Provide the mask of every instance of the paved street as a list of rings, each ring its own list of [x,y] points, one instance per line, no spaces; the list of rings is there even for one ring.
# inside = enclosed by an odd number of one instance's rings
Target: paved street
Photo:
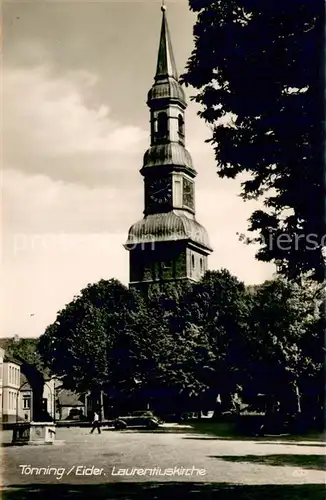
[[[222,456],[270,455],[289,454],[323,455],[324,449],[321,443],[295,443],[283,444],[268,442],[223,440],[187,433],[156,433],[103,430],[101,435],[96,434],[90,435],[88,429],[73,428],[69,429],[57,429],[57,438],[60,442],[54,446],[32,446],[10,447],[11,433],[7,431],[2,433],[4,446],[3,451],[3,486],[18,485],[60,483],[80,485],[130,481],[134,482],[149,481],[184,481],[255,485],[274,484],[322,484],[325,480],[325,472],[318,470],[310,470],[289,466],[270,466],[252,463],[225,461]],[[177,468],[174,475],[166,475],[166,469]],[[139,475],[133,468],[144,468],[149,469]],[[131,476],[122,476],[121,469],[128,469]],[[193,469],[192,475],[186,475],[185,469]],[[44,467],[41,471],[29,469]],[[93,468],[91,472],[86,470],[83,466],[89,469]]]

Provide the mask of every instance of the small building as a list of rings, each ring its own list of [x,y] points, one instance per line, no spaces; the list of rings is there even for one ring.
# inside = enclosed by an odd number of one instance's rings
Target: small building
[[[56,418],[60,420],[72,420],[75,418],[79,420],[84,416],[85,403],[81,400],[83,397],[76,393],[64,388],[59,388],[57,393],[56,412]]]
[[[33,400],[32,402],[33,394],[32,389],[25,375],[21,373],[20,382],[20,406],[18,412],[21,421],[23,419],[24,420],[29,421],[33,420],[32,410]],[[56,379],[52,377],[52,378],[44,374],[43,402],[43,409],[50,417],[55,418],[55,393]]]

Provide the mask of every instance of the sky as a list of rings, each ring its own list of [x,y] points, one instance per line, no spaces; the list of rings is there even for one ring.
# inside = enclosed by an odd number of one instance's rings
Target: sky
[[[151,0],[53,1],[7,1],[3,2],[2,75],[1,90],[2,118],[2,183],[3,187],[2,216],[2,325],[0,336],[36,337],[42,334],[47,326],[55,321],[57,313],[88,284],[113,277],[128,285],[128,253],[123,247],[130,226],[143,217],[143,181],[139,172],[144,154],[149,145],[149,111],[146,104],[147,93],[153,82],[156,66],[161,20],[160,1]],[[198,175],[196,181],[196,218],[208,231],[214,251],[209,260],[209,269],[226,268],[246,284],[258,284],[271,277],[275,269],[272,265],[259,262],[254,258],[256,248],[239,242],[237,233],[246,232],[248,217],[258,205],[254,202],[243,202],[240,196],[240,180],[218,179],[212,146],[204,142],[210,137],[210,129],[197,115],[199,107],[189,100],[196,90],[187,88],[188,105],[186,113],[186,146],[192,156]],[[193,47],[193,28],[196,18],[189,10],[187,0],[166,1],[168,19],[177,66],[181,74]]]

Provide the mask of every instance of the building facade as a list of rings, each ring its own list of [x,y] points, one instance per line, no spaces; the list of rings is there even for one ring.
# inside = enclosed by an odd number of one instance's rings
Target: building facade
[[[33,414],[32,410],[33,406],[33,392],[31,387],[25,375],[21,374],[20,383],[20,388],[19,390],[20,394],[19,401],[18,420],[31,421],[33,420]],[[52,418],[55,420],[56,410],[56,389],[58,382],[56,378],[44,376],[43,398],[42,402],[43,406],[43,410]]]
[[[21,375],[20,370],[20,364],[14,359],[7,356],[4,352],[2,359],[2,386],[1,390],[2,394],[2,414],[1,416],[3,421],[14,421],[16,418],[17,412],[19,413],[20,394],[19,390],[20,386],[20,379]]]
[[[0,421],[2,421],[3,409],[3,366],[5,353],[4,349],[0,348]]]
[[[5,422],[13,423],[19,421],[29,421],[33,420],[32,408],[33,406],[33,395],[31,387],[25,376],[21,371],[21,362],[6,354],[5,350],[0,347],[0,422]],[[44,376],[43,401],[43,407],[50,417],[54,418],[55,412],[55,389],[56,379]]]
[[[185,113],[187,105],[184,91],[179,82],[165,10],[162,5],[162,22],[156,72],[153,85],[148,94],[147,104],[150,112],[150,148],[146,151],[140,172],[144,179],[144,217],[130,228],[125,248],[130,251],[130,286],[145,289],[153,283],[172,282],[183,280],[198,281],[204,274],[207,269],[207,258],[212,250],[206,230],[196,219],[195,200],[195,178],[197,174],[190,153],[186,150]]]

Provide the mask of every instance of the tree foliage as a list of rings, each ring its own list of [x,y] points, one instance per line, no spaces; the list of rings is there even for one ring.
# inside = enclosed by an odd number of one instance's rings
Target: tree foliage
[[[281,271],[289,277],[296,277],[308,270],[313,270],[317,279],[324,279],[324,263],[321,251],[325,233],[324,130],[324,2],[300,0],[212,0],[189,0],[191,10],[199,14],[194,28],[195,46],[187,65],[187,73],[183,75],[183,82],[199,90],[196,100],[203,108],[199,115],[211,126],[212,135],[209,141],[214,147],[219,177],[235,178],[240,175],[243,181],[241,194],[244,199],[259,199],[263,201],[263,208],[254,212],[249,220],[249,230],[253,235],[247,240],[261,243],[256,257],[263,261],[278,261]]]
[[[44,369],[44,365],[38,349],[39,349],[39,338],[16,338],[14,337],[9,339],[6,344],[6,350],[8,354],[15,358],[22,360],[38,369],[38,370],[43,371]]]
[[[249,370],[251,374],[252,384],[257,392],[265,393],[272,399],[280,401],[284,410],[294,413],[302,409],[301,399],[307,379],[311,378],[316,381],[320,376],[323,369],[322,358],[325,354],[323,343],[324,322],[322,316],[324,296],[324,289],[311,280],[304,280],[300,285],[284,279],[271,280],[258,287],[254,296],[250,319],[250,328],[251,334],[248,338],[248,344],[250,348],[250,361]]]
[[[125,331],[126,326],[132,317],[132,313],[137,307],[138,297],[116,280],[106,281],[102,279],[99,283],[87,286],[77,297],[58,313],[55,323],[49,326],[40,341],[40,350],[45,361],[57,375],[63,377],[64,383],[67,388],[80,391],[97,390],[107,383],[109,372],[109,362],[111,358],[111,352],[120,334]]]
[[[146,297],[126,288],[116,280],[102,281],[86,288],[58,314],[56,322],[48,327],[40,342],[40,349],[45,363],[58,375],[63,377],[64,385],[72,390],[98,392],[102,389],[116,408],[144,406],[150,401],[156,408],[214,408],[217,396],[221,395],[224,409],[230,408],[232,395],[241,387],[254,394],[265,393],[271,402],[275,398],[281,401],[284,409],[295,408],[301,410],[303,394],[317,387],[313,401],[322,400],[322,329],[324,324],[323,305],[323,287],[307,278],[300,284],[279,278],[255,287],[247,287],[225,269],[207,272],[199,283],[174,286],[153,286]]]
[[[185,317],[191,318],[192,323],[201,329],[203,336],[205,336],[209,354],[206,358],[206,365],[202,371],[202,375],[210,389],[215,396],[219,393],[224,395],[224,400],[231,396],[238,384],[245,379],[246,373],[245,367],[247,358],[245,339],[247,334],[246,326],[248,318],[249,306],[247,294],[244,284],[226,270],[222,269],[221,271],[215,271],[207,272],[205,276],[198,284],[194,285],[192,292],[186,298]]]

